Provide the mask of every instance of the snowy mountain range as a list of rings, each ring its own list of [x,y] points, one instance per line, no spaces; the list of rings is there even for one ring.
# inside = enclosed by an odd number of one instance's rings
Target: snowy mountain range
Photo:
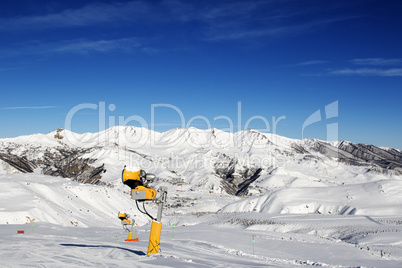
[[[233,205],[225,203],[217,208],[226,211],[253,211],[275,213],[313,213],[356,214],[369,211],[378,214],[389,210],[391,204],[387,201],[383,204],[389,209],[375,212],[367,206],[366,199],[373,195],[372,189],[381,195],[387,191],[383,188],[401,187],[402,175],[402,152],[396,149],[379,147],[342,141],[338,142],[329,142],[312,139],[297,140],[251,130],[229,133],[216,129],[202,130],[194,128],[176,129],[161,133],[142,128],[132,127],[114,127],[101,132],[80,134],[61,129],[45,134],[38,134],[0,140],[0,172],[4,174],[25,173],[41,174],[68,178],[81,183],[100,185],[124,190],[121,180],[121,172],[124,166],[136,166],[156,175],[155,186],[164,185],[175,190],[202,192],[227,196],[248,196],[248,199],[241,198]]]
[[[307,176],[313,176],[323,180],[328,177],[334,177],[337,170],[341,167],[347,170],[359,170],[364,174],[402,175],[402,151],[390,148],[381,148],[370,145],[358,144],[344,141],[338,142],[328,142],[312,139],[297,140],[251,130],[246,130],[235,133],[228,133],[216,129],[202,130],[194,128],[176,129],[161,133],[142,128],[130,127],[114,127],[98,133],[77,134],[67,130],[59,129],[48,134],[38,134],[8,139],[0,139],[0,173],[37,173],[68,178],[85,183],[112,183],[119,179],[122,167],[131,164],[156,174],[160,178],[173,182],[180,181],[210,188],[215,191],[224,191],[229,194],[241,196],[249,193],[250,188],[257,188],[260,193],[266,190],[260,188],[254,183],[259,177],[261,182],[284,172],[289,174],[295,171],[295,164],[302,169],[300,176],[294,176],[295,181]]]

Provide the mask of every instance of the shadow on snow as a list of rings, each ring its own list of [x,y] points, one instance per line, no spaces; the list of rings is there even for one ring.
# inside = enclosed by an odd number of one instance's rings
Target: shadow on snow
[[[60,244],[61,246],[76,247],[80,247],[97,248],[112,248],[124,250],[135,254],[140,256],[144,256],[146,255],[144,252],[140,251],[133,250],[121,247],[112,246],[104,245],[94,245],[76,244]]]

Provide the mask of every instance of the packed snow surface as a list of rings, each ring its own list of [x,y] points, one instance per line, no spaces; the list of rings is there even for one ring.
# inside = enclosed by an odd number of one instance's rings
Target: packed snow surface
[[[133,267],[295,267],[306,266],[343,267],[398,267],[402,262],[402,216],[395,207],[393,216],[381,216],[382,212],[374,213],[375,216],[363,215],[331,215],[323,210],[322,213],[286,214],[247,212],[239,212],[248,198],[244,198],[193,191],[183,192],[179,190],[169,192],[170,197],[168,203],[173,206],[179,196],[184,204],[175,208],[169,207],[164,211],[160,253],[146,257],[150,225],[150,220],[138,212],[128,194],[118,189],[82,184],[67,179],[33,174],[18,174],[14,175],[0,175],[0,251],[1,267],[125,267],[129,265]],[[128,235],[122,228],[116,214],[120,211],[126,211],[136,222],[134,233],[140,242],[124,242]],[[373,211],[385,203],[368,202],[366,207]],[[400,193],[399,189],[390,189],[386,184],[382,187],[392,200],[393,191]],[[222,207],[233,208],[237,204],[236,212],[221,212]],[[151,214],[157,213],[153,205],[147,205]],[[321,188],[308,188],[309,194],[314,190],[322,192]],[[16,234],[20,229],[25,234]],[[374,186],[373,194],[379,190]],[[357,190],[354,197],[358,199]]]

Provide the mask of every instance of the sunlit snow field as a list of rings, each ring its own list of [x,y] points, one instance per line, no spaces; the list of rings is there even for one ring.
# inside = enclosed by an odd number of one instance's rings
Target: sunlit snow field
[[[332,215],[328,213],[283,214],[247,212],[239,212],[247,199],[218,194],[193,191],[182,191],[178,188],[168,192],[168,197],[173,197],[178,195],[194,205],[184,205],[176,209],[167,207],[164,213],[160,253],[146,257],[149,236],[150,220],[136,210],[134,203],[127,194],[118,189],[76,183],[68,179],[32,174],[19,174],[15,175],[0,175],[0,251],[1,267],[127,267],[254,267],[289,267],[296,266],[353,267],[359,266],[374,267],[399,267],[402,263],[402,217],[396,207],[386,215],[381,211],[376,215]],[[124,242],[128,235],[121,226],[117,215],[118,211],[124,211],[132,215],[136,221],[135,236],[139,238],[139,242]],[[385,200],[400,198],[396,187],[394,194],[390,189],[384,201],[378,200],[377,205],[370,200],[366,200],[371,212],[386,207]],[[151,214],[157,212],[152,205],[148,205]],[[238,212],[231,211],[238,203]],[[17,234],[18,230],[23,230],[25,234]],[[174,198],[169,198],[168,204],[173,202]]]

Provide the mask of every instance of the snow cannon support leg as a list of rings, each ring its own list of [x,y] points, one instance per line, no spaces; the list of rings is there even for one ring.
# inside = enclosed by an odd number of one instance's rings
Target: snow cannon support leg
[[[151,227],[149,242],[148,252],[147,255],[149,255],[154,254],[159,252],[160,237],[161,233],[162,223],[160,222],[153,221]]]
[[[158,204],[158,209],[156,221],[154,219],[152,222],[150,234],[148,251],[147,256],[154,254],[159,252],[160,238],[162,225],[161,220],[162,216],[162,212],[164,204],[166,201],[167,192],[167,188],[162,186],[159,191],[161,192],[161,196],[159,198],[157,202]]]
[[[133,239],[133,234],[134,233],[130,232],[129,231],[127,240],[129,240]]]
[[[131,232],[129,232],[128,237],[125,241],[130,242],[137,242],[140,240],[137,238],[133,238],[133,233]]]

